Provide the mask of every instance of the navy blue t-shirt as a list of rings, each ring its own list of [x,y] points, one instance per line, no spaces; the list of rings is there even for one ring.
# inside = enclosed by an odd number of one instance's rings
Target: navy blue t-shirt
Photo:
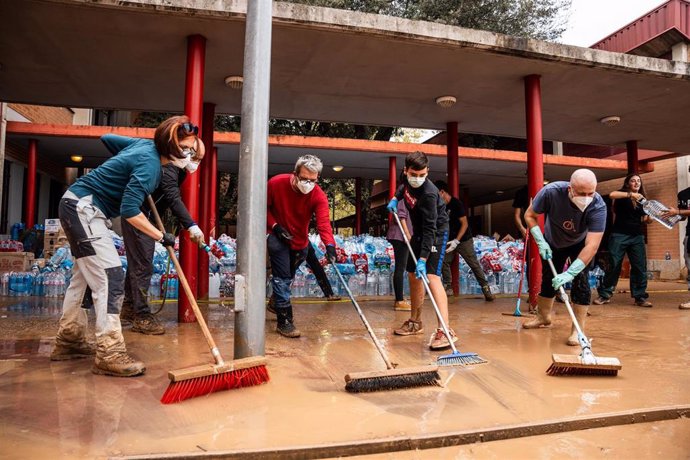
[[[545,236],[550,245],[556,248],[565,248],[580,242],[585,238],[588,232],[603,233],[606,226],[606,206],[601,196],[595,193],[593,202],[588,205],[582,213],[570,200],[568,193],[569,183],[564,181],[549,183],[537,193],[532,202],[532,209],[539,214],[545,214]]]

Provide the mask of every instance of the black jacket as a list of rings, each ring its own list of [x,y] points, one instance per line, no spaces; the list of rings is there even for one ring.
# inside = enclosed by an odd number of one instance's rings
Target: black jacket
[[[448,231],[448,216],[445,203],[441,198],[438,190],[431,180],[427,179],[419,188],[410,187],[405,178],[403,183],[397,190],[395,195],[398,200],[404,199],[411,218],[414,237],[421,240],[420,258],[428,258],[436,239]]]

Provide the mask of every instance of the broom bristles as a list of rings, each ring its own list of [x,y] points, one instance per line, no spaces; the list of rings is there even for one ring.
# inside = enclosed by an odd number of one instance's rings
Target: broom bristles
[[[210,375],[171,382],[160,400],[164,404],[176,403],[188,399],[221,391],[253,386],[268,382],[269,378],[268,372],[265,365],[259,365],[259,366],[237,369]]]
[[[611,357],[594,357],[594,362],[585,362],[579,355],[572,355],[552,354],[552,363],[546,372],[550,376],[573,375],[588,375],[611,376],[616,376],[622,367],[621,363],[617,358]]]
[[[440,378],[437,367],[424,366],[422,367],[403,369],[393,369],[377,372],[369,372],[349,374],[345,376],[346,385],[345,387],[346,391],[355,393],[362,392],[368,392],[426,386],[441,386],[438,382]]]
[[[439,356],[437,359],[437,364],[440,366],[450,366],[459,365],[463,366],[481,364],[489,362],[475,353],[469,352],[462,353],[458,352],[449,355]]]

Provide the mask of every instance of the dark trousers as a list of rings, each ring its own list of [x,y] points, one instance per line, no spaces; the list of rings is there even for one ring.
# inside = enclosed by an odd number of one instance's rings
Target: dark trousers
[[[589,268],[585,267],[573,280],[570,295],[573,303],[581,305],[589,305],[591,301],[591,290],[589,284]],[[584,245],[584,240],[576,244],[563,248],[556,248],[549,242],[552,249],[552,260],[557,273],[561,272],[568,257],[572,261],[576,260]],[[552,298],[557,294],[552,285],[552,281],[554,276],[547,261],[542,261],[542,280],[540,296],[546,298]]]
[[[393,248],[395,261],[395,268],[393,278],[393,283],[396,302],[404,300],[403,286],[409,252],[407,245],[404,241],[396,240],[389,240]]]
[[[611,265],[605,274],[602,284],[598,290],[599,296],[607,299],[612,297],[620,275],[624,255],[627,253],[630,263],[630,280],[631,296],[637,299],[648,299],[646,269],[647,265],[645,244],[643,235],[628,235],[617,233],[612,233],[609,239],[608,244]]]
[[[333,291],[327,276],[316,255],[313,245],[310,243],[307,248],[306,264],[311,269],[314,274],[318,284],[322,291],[325,297],[333,297]]]
[[[125,290],[124,303],[132,305],[133,310],[136,315],[151,313],[150,307],[147,303],[147,295],[150,283],[153,273],[153,266],[152,262],[155,249],[155,241],[150,237],[135,228],[124,219],[122,219],[122,228],[123,238],[126,249],[126,256],[128,265],[125,280]]]
[[[480,286],[483,288],[489,284],[474,251],[473,238],[460,242],[456,248],[452,251],[445,253],[442,270],[442,277],[444,286],[446,289],[450,289],[452,285],[451,268],[452,261],[455,254],[459,254],[465,261],[472,271]],[[460,274],[462,277],[464,274]]]
[[[298,250],[293,250],[286,244],[273,234],[268,234],[267,243],[272,273],[272,285],[275,302],[275,308],[287,308],[291,306],[290,296],[291,296],[290,286],[297,269],[304,261],[308,252],[308,247]]]

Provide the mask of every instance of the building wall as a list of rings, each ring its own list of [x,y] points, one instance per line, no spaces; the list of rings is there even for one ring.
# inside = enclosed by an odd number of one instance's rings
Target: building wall
[[[55,107],[21,104],[8,104],[9,108],[13,109],[18,113],[35,123],[64,124],[73,124],[74,112],[70,109],[62,107]]]

